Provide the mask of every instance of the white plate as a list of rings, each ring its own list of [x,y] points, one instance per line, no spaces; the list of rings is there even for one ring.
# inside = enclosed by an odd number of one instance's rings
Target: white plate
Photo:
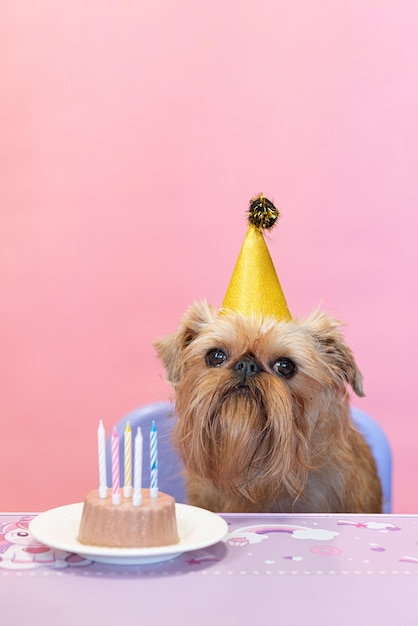
[[[218,515],[202,508],[176,503],[176,515],[178,531],[180,539],[179,543],[173,545],[148,548],[113,548],[92,546],[81,543],[77,539],[83,507],[83,503],[76,503],[52,509],[40,514],[30,522],[29,530],[34,538],[41,543],[55,549],[70,552],[96,562],[127,565],[157,563],[178,557],[182,553],[207,547],[220,541],[227,533],[227,523]]]

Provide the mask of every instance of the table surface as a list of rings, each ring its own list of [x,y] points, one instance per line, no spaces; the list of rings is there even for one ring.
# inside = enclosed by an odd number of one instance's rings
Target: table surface
[[[36,514],[20,513],[0,513],[0,612],[14,617],[10,624],[30,624],[37,614],[44,624],[90,623],[88,617],[93,610],[98,624],[114,624],[116,620],[126,624],[137,624],[139,619],[153,619],[158,624],[174,615],[181,617],[182,624],[212,624],[215,620],[243,624],[284,616],[292,618],[294,623],[351,624],[355,618],[364,624],[369,619],[378,620],[380,625],[398,623],[403,616],[410,622],[418,613],[416,590],[418,582],[418,516],[242,514],[223,515],[228,525],[228,532],[223,541],[204,549],[185,553],[171,560],[147,565],[109,565],[90,561],[73,554],[51,549],[37,543],[30,535],[28,525]]]

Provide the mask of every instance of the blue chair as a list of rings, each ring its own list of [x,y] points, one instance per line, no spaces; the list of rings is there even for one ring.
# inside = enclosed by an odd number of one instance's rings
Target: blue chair
[[[134,439],[137,427],[141,427],[144,442],[143,449],[143,487],[149,487],[149,450],[148,439],[152,421],[156,422],[158,434],[158,452],[159,458],[158,477],[159,489],[174,496],[175,500],[180,503],[188,503],[187,495],[183,473],[183,464],[171,443],[171,433],[176,417],[173,403],[168,401],[162,401],[141,406],[124,416],[116,425],[121,443],[121,450],[123,450],[123,438],[127,422],[129,421]],[[385,433],[373,418],[359,409],[351,407],[353,421],[358,429],[363,435],[375,458],[382,485],[384,500],[383,513],[391,513],[392,507],[392,460],[390,447]],[[111,485],[111,466],[110,435],[106,442],[107,470],[108,485]],[[124,478],[123,456],[121,453],[121,485]]]
[[[383,513],[390,514],[392,510],[392,458],[391,449],[386,434],[380,426],[374,419],[364,412],[355,407],[351,407],[351,413],[354,424],[363,435],[366,442],[369,446],[375,459],[379,476],[381,481],[383,494]]]
[[[132,438],[133,442],[132,449],[133,456],[132,463],[134,463],[134,439],[137,431],[137,427],[141,427],[143,439],[143,467],[142,471],[143,487],[149,488],[149,469],[150,465],[149,442],[149,434],[151,429],[152,421],[156,422],[158,437],[158,485],[160,490],[173,496],[177,502],[184,503],[188,502],[185,482],[183,476],[183,464],[173,447],[171,441],[171,431],[176,418],[173,402],[163,401],[140,406],[126,415],[115,425],[120,439],[121,457],[120,467],[121,485],[123,485],[124,477],[123,445],[125,428],[128,421],[132,430]],[[106,444],[107,474],[108,485],[111,485],[111,438],[109,434]]]

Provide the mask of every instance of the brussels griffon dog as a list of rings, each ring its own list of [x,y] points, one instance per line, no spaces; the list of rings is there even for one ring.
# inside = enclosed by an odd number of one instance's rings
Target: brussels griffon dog
[[[184,463],[190,504],[221,512],[257,512],[378,513],[382,511],[382,491],[374,459],[368,446],[351,421],[349,406],[349,385],[358,396],[363,396],[362,376],[334,318],[318,311],[307,318],[280,322],[271,317],[249,318],[237,313],[220,314],[205,302],[194,303],[183,317],[177,333],[155,341],[156,350],[166,369],[168,380],[175,389],[177,419],[172,436]]]

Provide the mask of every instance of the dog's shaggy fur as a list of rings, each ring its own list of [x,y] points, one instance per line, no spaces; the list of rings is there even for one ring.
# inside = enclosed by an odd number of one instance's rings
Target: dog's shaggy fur
[[[379,513],[382,509],[382,493],[374,459],[362,436],[353,425],[350,415],[348,385],[359,397],[363,395],[362,378],[351,351],[344,341],[337,320],[319,311],[305,319],[278,322],[272,318],[248,318],[235,313],[220,314],[205,302],[193,304],[183,317],[177,333],[157,340],[154,344],[176,393],[176,409],[178,416],[173,437],[185,465],[189,500],[191,504],[220,512],[294,512]]]

